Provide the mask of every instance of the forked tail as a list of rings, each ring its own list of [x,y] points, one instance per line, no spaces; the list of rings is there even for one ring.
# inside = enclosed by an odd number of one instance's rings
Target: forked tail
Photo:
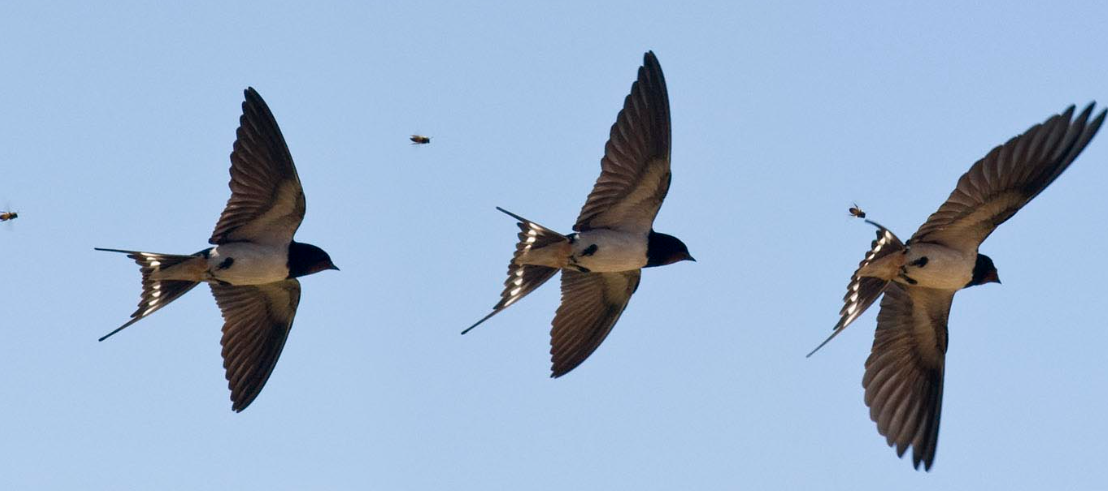
[[[195,287],[201,281],[177,280],[166,280],[160,278],[162,272],[172,267],[186,263],[191,260],[203,259],[198,255],[175,255],[101,248],[94,248],[99,251],[116,252],[126,254],[140,266],[143,290],[137,310],[132,314],[130,320],[118,328],[100,338],[99,342],[104,340],[163,307]]]
[[[498,210],[518,220],[519,231],[517,246],[513,258],[508,267],[508,277],[504,283],[505,287],[501,295],[500,301],[493,307],[493,311],[462,332],[465,334],[493,316],[513,304],[550,279],[560,269],[555,267],[521,263],[522,258],[532,251],[554,245],[570,243],[566,236],[498,207]]]
[[[844,305],[840,312],[841,318],[835,326],[832,334],[805,357],[811,356],[834,338],[841,332],[879,298],[891,280],[872,276],[860,276],[861,271],[874,262],[895,253],[903,253],[907,247],[890,231],[872,220],[864,220],[868,223],[878,228],[876,239],[871,243],[871,247],[852,276],[844,299]]]

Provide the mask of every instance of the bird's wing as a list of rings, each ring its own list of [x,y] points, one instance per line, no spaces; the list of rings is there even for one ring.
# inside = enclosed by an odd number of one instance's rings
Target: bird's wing
[[[940,421],[945,361],[948,339],[947,324],[954,291],[940,290],[902,285],[893,281],[886,290],[878,317],[878,324],[871,353],[865,364],[864,386],[866,403],[870,408],[870,415],[890,446],[895,446],[898,456],[902,456],[910,445],[913,449],[913,463],[917,469],[921,463],[929,471],[935,457]]]
[[[229,184],[232,194],[209,240],[211,244],[240,241],[247,241],[271,244],[288,244],[304,217],[306,206],[303,190],[290,153],[276,121],[267,105],[253,88],[247,88],[242,106],[243,112],[231,156],[230,180]]]
[[[908,243],[933,242],[964,251],[975,251],[996,227],[1008,219],[1055,180],[1077,157],[1097,132],[1105,118],[1103,109],[1093,121],[1089,121],[1095,104],[1090,104],[1074,119],[1074,107],[1070,106],[1066,111],[1030,128],[1024,133],[995,148],[970,168],[959,180],[955,189],[945,203],[922,225]]]
[[[581,211],[573,230],[578,232],[601,228],[646,233],[652,229],[653,222],[668,191],[671,179],[670,166],[671,135],[669,102],[663,73],[657,60],[652,52],[648,52],[621,110],[612,128],[601,163],[602,172]]]
[[[552,377],[559,377],[574,369],[592,354],[607,336],[621,315],[640,282],[641,270],[611,273],[585,273],[564,269],[561,278],[562,300],[554,318],[551,333],[551,343]]]
[[[222,353],[234,411],[242,411],[253,402],[265,385],[276,364],[292,326],[300,298],[301,289],[297,279],[289,279],[284,281],[260,285],[232,286],[211,283],[211,288],[225,320],[221,342],[223,347]]]

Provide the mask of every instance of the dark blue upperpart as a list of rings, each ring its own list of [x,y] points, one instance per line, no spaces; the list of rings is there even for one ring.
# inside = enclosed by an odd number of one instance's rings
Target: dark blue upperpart
[[[330,269],[338,270],[327,253],[320,248],[310,244],[300,243],[292,241],[289,246],[288,260],[289,278],[295,278]]]
[[[971,280],[965,287],[975,286],[993,282],[1000,283],[997,270],[991,258],[983,254],[978,254],[976,260]]]
[[[686,245],[680,240],[670,235],[657,233],[652,230],[648,236],[647,255],[647,263],[645,267],[652,267],[666,265],[685,260],[696,261],[689,253]]]

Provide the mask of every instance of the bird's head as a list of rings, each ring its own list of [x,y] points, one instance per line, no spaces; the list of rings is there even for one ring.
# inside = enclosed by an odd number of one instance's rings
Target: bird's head
[[[965,287],[981,285],[994,282],[999,284],[1000,282],[997,271],[991,258],[983,254],[978,254],[976,260],[975,266],[973,270],[971,281]]]
[[[647,262],[646,267],[660,266],[674,263],[685,260],[696,261],[690,254],[686,245],[680,240],[675,237],[666,234],[662,234],[651,231],[648,237],[647,258]]]
[[[289,277],[294,278],[311,274],[326,270],[340,270],[333,263],[328,254],[320,248],[310,244],[299,243],[294,241],[289,245],[289,257],[288,261],[289,269]]]

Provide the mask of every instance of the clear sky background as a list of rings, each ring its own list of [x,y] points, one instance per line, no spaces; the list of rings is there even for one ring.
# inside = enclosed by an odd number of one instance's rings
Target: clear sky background
[[[959,292],[953,305],[941,434],[933,471],[919,473],[887,447],[869,418],[860,383],[875,324],[875,307],[812,359],[803,358],[835,324],[846,284],[875,233],[845,213],[853,201],[905,239],[945,200],[960,175],[994,146],[1071,105],[1108,100],[1108,4],[1055,2],[1037,7],[968,2],[766,3],[626,2],[509,2],[471,6],[431,2],[276,3],[6,2],[0,5],[0,199],[22,215],[0,229],[2,340],[0,344],[0,488],[19,489],[1088,489],[1108,484],[1108,368],[1104,361],[1108,134],[1100,134],[1066,174],[983,244],[1005,282]],[[298,166],[309,207],[297,239],[324,247],[343,271],[307,276],[292,336],[264,392],[243,414],[232,414],[220,356],[221,316],[205,287],[103,343],[95,340],[127,320],[140,295],[138,268],[124,256],[92,251],[97,246],[186,254],[202,249],[228,197],[228,159],[245,86],[255,86],[274,111]],[[560,296],[556,280],[464,337],[458,334],[497,301],[517,230],[497,205],[567,233],[597,176],[605,139],[647,49],[655,51],[667,77],[673,117],[672,188],[655,226],[686,241],[698,261],[649,270],[614,332],[591,358],[565,378],[549,380],[548,330]],[[427,147],[408,144],[413,131],[434,137]]]

